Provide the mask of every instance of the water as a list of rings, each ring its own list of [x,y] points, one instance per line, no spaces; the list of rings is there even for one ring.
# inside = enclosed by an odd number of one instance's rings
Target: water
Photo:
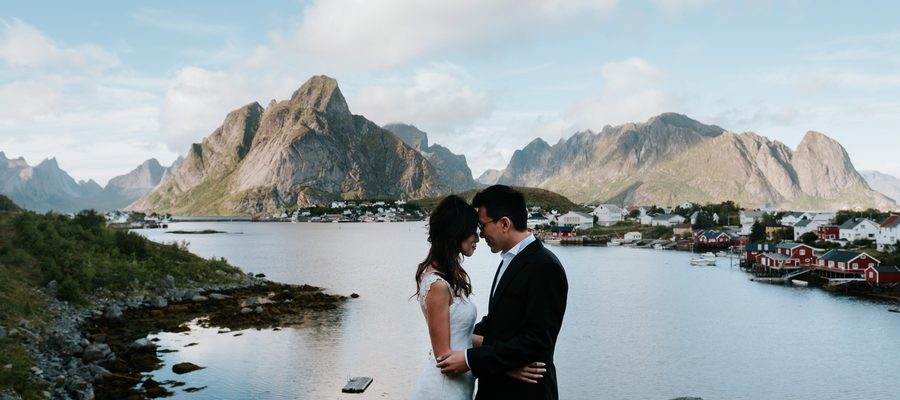
[[[856,298],[832,295],[822,290],[750,282],[746,274],[722,258],[715,267],[690,267],[688,253],[644,249],[552,246],[568,272],[569,304],[557,347],[560,394],[563,399],[669,399],[686,395],[707,399],[896,399],[900,384],[892,375],[900,366],[900,314],[885,312],[890,306]],[[243,223],[177,223],[169,227],[174,230],[215,229],[229,233],[206,235],[173,235],[161,230],[140,231],[151,239],[164,242],[188,241],[190,250],[205,257],[223,257],[246,271],[265,274],[271,280],[320,286],[335,294],[360,294],[335,312],[320,315],[317,321],[295,328],[224,333],[197,327],[186,333],[159,333],[160,347],[180,350],[163,356],[167,366],[153,374],[158,382],[169,379],[185,381],[187,386],[174,389],[178,399],[237,398],[284,399],[405,399],[424,365],[429,345],[425,322],[414,298],[413,270],[428,250],[423,222],[375,224]],[[482,240],[474,256],[463,263],[472,277],[479,312],[486,310],[488,289],[499,259]],[[364,394],[344,394],[339,391],[351,376],[373,376],[374,381]],[[171,373],[171,364],[186,360],[208,368],[180,376]],[[184,387],[205,387],[196,393],[183,392]]]

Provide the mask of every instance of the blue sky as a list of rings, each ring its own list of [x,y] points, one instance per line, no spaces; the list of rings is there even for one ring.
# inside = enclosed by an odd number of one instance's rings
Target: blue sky
[[[900,2],[874,1],[861,6],[842,1],[588,0],[501,0],[491,1],[323,0],[319,1],[219,2],[190,1],[120,2],[13,2],[0,10],[0,149],[10,158],[22,156],[32,165],[52,156],[76,179],[94,179],[102,184],[153,156],[166,165],[216,128],[228,112],[247,103],[285,99],[310,76],[324,74],[337,79],[352,111],[378,123],[407,122],[429,133],[429,139],[466,156],[476,177],[487,168],[504,168],[513,152],[539,136],[552,144],[581,130],[644,120],[663,112],[675,111],[734,132],[752,131],[795,148],[808,130],[820,131],[844,144],[856,167],[900,175],[900,136],[893,134],[900,120]]]

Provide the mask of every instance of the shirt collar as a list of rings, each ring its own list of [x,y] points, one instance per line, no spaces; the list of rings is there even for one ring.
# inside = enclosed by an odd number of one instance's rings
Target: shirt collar
[[[535,238],[533,234],[530,234],[527,236],[508,251],[501,253],[501,257],[504,258],[508,257],[512,258],[516,256],[519,252],[533,242]]]

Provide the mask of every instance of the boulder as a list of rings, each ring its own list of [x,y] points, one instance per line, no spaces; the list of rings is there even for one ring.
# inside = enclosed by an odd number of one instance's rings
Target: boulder
[[[93,343],[86,347],[82,355],[82,359],[87,363],[91,363],[97,361],[105,359],[107,355],[111,354],[110,348],[107,344],[101,343]]]
[[[104,317],[111,320],[117,320],[122,319],[123,313],[121,308],[118,304],[114,304],[109,306],[104,314]]]
[[[224,294],[216,293],[211,293],[209,296],[211,299],[219,301],[224,300],[231,298],[232,297]]]
[[[155,350],[156,344],[152,342],[146,338],[141,338],[136,340],[129,346],[130,350],[140,352],[145,352]]]
[[[168,302],[164,297],[160,296],[157,296],[150,300],[150,305],[155,308],[164,308],[168,306]]]
[[[177,374],[183,374],[195,371],[204,368],[188,362],[185,362],[173,365],[172,370]]]
[[[207,296],[197,295],[195,297],[194,295],[191,299],[192,302],[204,302],[208,300]]]

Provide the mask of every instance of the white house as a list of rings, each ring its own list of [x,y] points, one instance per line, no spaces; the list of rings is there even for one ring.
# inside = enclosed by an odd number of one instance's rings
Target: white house
[[[746,211],[742,210],[739,214],[741,228],[739,234],[745,235],[749,235],[752,230],[752,225],[757,221],[761,220],[764,213],[763,211]]]
[[[900,239],[900,216],[894,215],[890,215],[881,224],[879,228],[879,232],[876,236],[877,251],[895,251],[896,242]]]
[[[832,212],[822,212],[818,213],[806,213],[811,215],[811,219],[814,221],[819,222],[820,225],[825,225],[830,224],[833,219],[835,218],[836,214]]]
[[[626,242],[633,242],[642,240],[642,234],[639,232],[627,232],[623,237],[623,241]]]
[[[592,215],[582,212],[571,211],[567,213],[557,217],[556,221],[558,226],[574,226],[579,229],[590,228],[594,225]]]
[[[528,228],[533,229],[539,225],[545,225],[549,224],[549,221],[543,213],[534,211],[536,212],[530,212],[527,220],[527,224]]]
[[[868,239],[875,240],[880,230],[880,225],[866,218],[850,218],[839,227],[839,239],[848,241],[852,241],[862,239]]]
[[[653,216],[645,216],[641,218],[641,225],[661,226],[670,227],[679,224],[683,223],[687,220],[685,218],[677,214],[660,214]]]
[[[625,213],[622,209],[615,205],[611,204],[601,204],[593,210],[591,214],[597,217],[597,224],[600,226],[612,226],[624,220]]]
[[[783,215],[781,220],[778,222],[782,225],[787,226],[793,226],[803,218],[804,213],[798,212],[788,212]]]
[[[820,222],[808,219],[802,219],[793,225],[794,233],[794,241],[800,241],[800,237],[804,234],[810,232],[817,233],[817,229],[820,224]]]
[[[701,212],[706,212],[704,211],[696,211],[690,215],[690,224],[694,226],[697,222],[698,217]],[[717,213],[713,213],[711,218],[714,223],[717,224],[719,223],[719,217]]]

